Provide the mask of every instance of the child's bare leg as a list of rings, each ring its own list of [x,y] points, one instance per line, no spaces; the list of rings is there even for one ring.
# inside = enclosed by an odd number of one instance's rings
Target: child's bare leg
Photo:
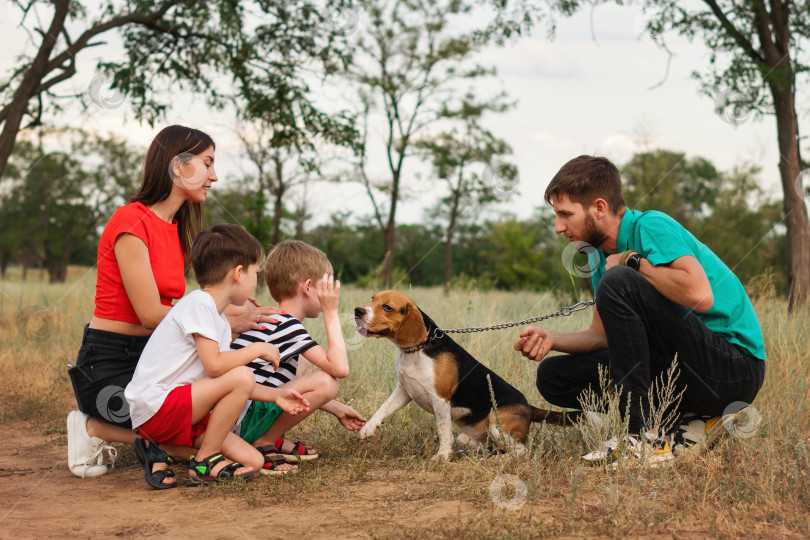
[[[229,460],[238,462],[257,471],[261,470],[264,464],[264,457],[254,447],[230,431],[226,436],[219,451],[224,456]],[[199,442],[203,444],[207,431],[200,437]],[[241,474],[243,470],[236,471]]]
[[[293,388],[303,395],[310,403],[310,410],[295,415],[291,415],[285,412],[279,415],[269,430],[252,444],[256,447],[273,444],[286,431],[299,423],[313,412],[336,397],[338,392],[338,383],[332,376],[323,371],[317,371],[292,380],[280,388]],[[263,401],[260,396],[268,388],[258,384],[252,398]]]
[[[117,442],[131,444],[139,437],[135,431],[90,417],[87,421],[87,431],[90,436],[99,438],[107,442]],[[161,448],[168,454],[172,456],[188,460],[197,450],[189,447],[182,447],[170,445],[161,445]],[[167,463],[155,463],[152,467],[152,473],[169,468]],[[175,482],[175,478],[166,478],[163,483],[170,484]],[[146,442],[148,447],[149,441]]]
[[[87,430],[89,435],[100,438],[107,442],[116,442],[132,444],[135,438],[140,436],[134,431],[89,417],[87,423]],[[196,452],[195,448],[169,445],[162,444],[161,447],[171,456],[188,460],[190,456]]]
[[[203,459],[218,453],[226,454],[223,445],[230,431],[255,387],[255,380],[252,370],[246,367],[237,367],[216,378],[205,378],[192,383],[192,423],[200,422],[210,410],[211,415],[204,435],[198,439],[199,447],[198,456]],[[239,461],[246,466],[235,471],[235,477],[263,467],[263,458],[257,450],[251,449],[256,454],[252,457],[249,452],[245,452],[246,461]],[[217,465],[211,472],[214,476],[223,468],[231,463],[228,459]]]

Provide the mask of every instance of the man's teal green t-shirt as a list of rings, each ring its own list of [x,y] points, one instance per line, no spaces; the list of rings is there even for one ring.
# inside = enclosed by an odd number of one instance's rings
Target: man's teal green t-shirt
[[[739,279],[715,254],[675,220],[662,212],[654,211],[643,212],[626,209],[617,236],[617,248],[619,253],[630,250],[636,251],[656,266],[669,263],[683,256],[694,256],[702,266],[708,278],[714,297],[714,303],[708,311],[695,314],[708,328],[731,343],[739,346],[757,358],[766,359],[762,333],[752,305]],[[597,249],[589,255],[591,267],[594,271],[591,277],[595,291],[605,271],[606,254],[601,250]]]

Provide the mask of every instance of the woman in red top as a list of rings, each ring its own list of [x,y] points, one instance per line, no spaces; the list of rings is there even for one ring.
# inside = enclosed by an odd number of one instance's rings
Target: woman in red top
[[[95,311],[85,331],[76,366],[69,371],[80,410],[68,414],[68,461],[70,470],[79,477],[98,476],[107,472],[103,457],[105,450],[114,459],[116,450],[106,442],[132,443],[136,436],[131,426],[124,389],[131,380],[139,357],[151,333],[169,311],[173,302],[185,294],[184,268],[193,239],[201,229],[201,207],[213,182],[217,181],[214,165],[215,144],[208,135],[199,130],[175,125],[163,129],[150,144],[144,163],[142,185],[130,203],[118,209],[106,226],[99,243]],[[227,313],[234,333],[258,328],[279,310],[271,307],[261,308],[251,299],[254,305],[247,304],[242,309]],[[190,449],[168,448],[172,455],[189,455]],[[174,479],[165,475],[160,482],[173,485]]]

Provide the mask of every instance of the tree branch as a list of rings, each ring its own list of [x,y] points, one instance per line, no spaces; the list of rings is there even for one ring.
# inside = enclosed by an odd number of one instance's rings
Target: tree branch
[[[725,15],[715,0],[702,0],[707,4],[726,31],[748,55],[751,58],[756,62],[765,62],[765,60],[754,48],[752,44],[735,26]]]

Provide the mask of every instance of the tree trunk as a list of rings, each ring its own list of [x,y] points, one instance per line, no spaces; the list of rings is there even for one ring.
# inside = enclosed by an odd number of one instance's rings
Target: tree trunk
[[[5,279],[7,275],[7,271],[8,265],[10,261],[10,251],[4,249],[0,254],[0,278]]]
[[[393,286],[393,264],[395,241],[395,219],[396,207],[398,200],[398,190],[399,170],[394,175],[391,196],[391,206],[388,215],[388,219],[385,231],[385,255],[383,272],[384,282],[384,289],[391,289]]]
[[[810,289],[810,227],[804,193],[800,193],[797,184],[801,169],[801,160],[793,88],[787,84],[785,89],[771,83],[770,87],[773,97],[776,115],[780,159],[779,166],[784,196],[783,201],[784,220],[787,230],[789,287],[790,309],[803,305],[807,300]]]
[[[454,199],[450,214],[449,224],[446,235],[445,248],[444,290],[445,294],[449,294],[451,286],[452,274],[452,242],[456,223],[458,216],[458,200],[459,196],[457,195]]]
[[[281,239],[280,225],[283,214],[283,199],[284,191],[279,189],[274,195],[274,206],[273,225],[271,241],[272,245],[275,245],[279,243]]]
[[[55,6],[54,16],[48,32],[42,35],[42,41],[38,52],[14,94],[12,100],[3,110],[6,114],[0,139],[0,176],[1,178],[10,156],[30,99],[34,96],[47,72],[47,66],[58,37],[63,29],[68,10],[69,1],[62,0],[53,2]]]

